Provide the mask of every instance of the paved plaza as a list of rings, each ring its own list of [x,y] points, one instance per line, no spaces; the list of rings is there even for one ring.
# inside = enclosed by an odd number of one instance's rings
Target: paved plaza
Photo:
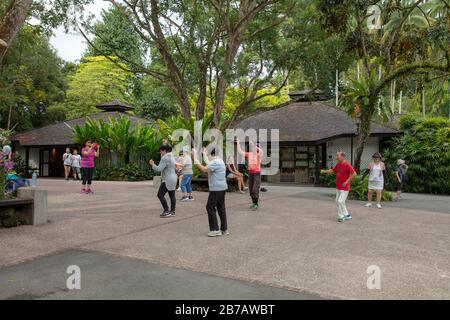
[[[0,230],[0,299],[102,299],[117,298],[132,299],[307,299],[324,298],[347,299],[450,299],[450,197],[406,194],[404,200],[385,204],[382,210],[363,207],[363,202],[349,201],[348,206],[354,220],[338,224],[332,189],[308,187],[266,185],[268,192],[262,194],[261,207],[258,212],[249,211],[249,195],[228,194],[226,199],[231,236],[216,238],[207,238],[208,224],[205,208],[207,193],[196,193],[194,202],[184,203],[178,202],[177,217],[168,219],[159,218],[161,209],[151,182],[95,182],[95,195],[79,195],[79,182],[47,179],[39,181],[39,186],[49,190],[49,223],[41,226],[26,226]],[[81,290],[70,291],[66,287],[66,267],[77,264],[81,269]],[[381,289],[369,290],[367,286],[367,267],[376,265],[381,269]]]

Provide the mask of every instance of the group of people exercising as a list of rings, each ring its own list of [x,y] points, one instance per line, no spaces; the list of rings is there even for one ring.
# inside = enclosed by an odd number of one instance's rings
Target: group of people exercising
[[[180,201],[193,201],[192,190],[190,184],[193,172],[193,164],[202,172],[207,174],[209,193],[206,208],[208,214],[209,230],[208,237],[216,237],[225,235],[229,235],[226,211],[225,196],[228,189],[227,177],[237,179],[238,191],[243,192],[247,189],[244,183],[244,175],[238,171],[234,162],[228,158],[227,165],[219,155],[219,148],[212,148],[208,155],[206,148],[202,150],[203,162],[198,159],[198,152],[194,149],[190,150],[184,149],[176,160],[172,152],[172,147],[167,144],[163,144],[159,149],[161,157],[160,161],[157,165],[154,160],[150,160],[149,163],[153,170],[161,172],[161,183],[157,195],[163,208],[160,218],[168,218],[176,216],[176,188],[178,179],[177,174],[177,170],[181,170],[182,176],[180,186],[183,196]],[[250,207],[253,211],[259,209],[259,194],[261,182],[261,166],[263,155],[263,151],[259,144],[250,142],[248,152],[244,151],[237,139],[237,152],[247,159],[249,178],[248,180],[250,196],[252,200]],[[169,195],[170,203],[170,208],[165,197],[166,193]],[[217,216],[218,214],[220,221],[220,226]]]
[[[191,184],[194,164],[202,172],[207,174],[208,180],[209,193],[206,208],[208,214],[209,230],[208,237],[214,237],[229,235],[226,212],[225,195],[228,188],[227,177],[237,179],[238,190],[242,193],[248,189],[251,198],[251,209],[256,211],[259,207],[259,194],[261,187],[261,166],[264,152],[259,144],[249,141],[249,152],[242,149],[240,141],[236,139],[237,152],[246,159],[248,171],[248,188],[245,187],[244,176],[237,168],[233,158],[229,158],[226,165],[220,156],[218,147],[213,147],[208,155],[206,148],[202,150],[203,162],[198,157],[198,153],[196,149],[184,148],[176,160],[172,152],[172,148],[168,143],[164,143],[159,149],[161,159],[157,165],[154,160],[148,160],[152,169],[161,173],[161,182],[157,195],[161,203],[163,211],[159,217],[164,218],[176,217],[176,191],[179,174],[181,176],[180,189],[183,194],[181,201],[194,201]],[[351,213],[347,210],[346,202],[350,189],[352,179],[357,175],[351,164],[345,160],[346,156],[343,151],[337,151],[336,156],[336,164],[332,169],[320,171],[324,174],[336,173],[336,200],[338,211],[338,222],[344,222],[352,219]],[[373,156],[366,173],[369,175],[368,200],[366,207],[372,207],[371,200],[375,191],[377,201],[376,206],[381,209],[382,192],[384,188],[385,165],[381,160],[381,155],[377,152]],[[83,168],[82,181],[82,193],[92,194],[91,184],[94,167],[94,158],[99,156],[99,145],[87,140],[82,151],[81,167]],[[398,181],[397,198],[400,198],[401,187],[406,175],[407,166],[403,160],[399,160],[396,175]],[[165,197],[168,193],[170,200],[170,208]],[[220,218],[220,226],[217,216]]]

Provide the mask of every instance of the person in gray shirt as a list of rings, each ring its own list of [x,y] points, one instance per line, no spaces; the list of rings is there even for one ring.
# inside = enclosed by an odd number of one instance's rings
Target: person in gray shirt
[[[161,172],[161,184],[157,195],[160,201],[164,211],[160,216],[162,218],[175,217],[176,201],[175,191],[177,182],[177,176],[175,170],[175,160],[172,153],[172,147],[168,145],[163,145],[159,148],[161,159],[159,165],[156,165],[154,161],[150,159],[149,163],[153,170]],[[171,205],[170,212],[167,202],[165,198],[166,193],[168,193],[170,198]]]
[[[225,195],[228,188],[226,177],[226,169],[224,161],[220,158],[216,156],[216,151],[214,148],[208,158],[204,149],[204,158],[207,166],[202,165],[198,160],[194,158],[194,161],[199,170],[208,174],[208,178],[209,194],[206,207],[208,218],[210,231],[208,234],[209,237],[216,237],[224,235],[229,235],[226,212],[225,201]],[[219,216],[221,225],[219,229],[217,217],[217,212]],[[197,155],[194,149],[194,157]]]

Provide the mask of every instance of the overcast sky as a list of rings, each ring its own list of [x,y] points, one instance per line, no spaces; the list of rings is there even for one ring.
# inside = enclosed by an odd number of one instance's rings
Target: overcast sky
[[[54,31],[54,35],[50,40],[51,44],[57,51],[59,56],[64,60],[73,62],[80,59],[87,46],[87,45],[83,37],[79,34],[73,32],[69,34],[65,34],[64,28],[61,27]],[[84,11],[94,14],[99,18],[102,9],[108,8],[110,4],[102,0],[95,0],[94,3],[86,7]]]

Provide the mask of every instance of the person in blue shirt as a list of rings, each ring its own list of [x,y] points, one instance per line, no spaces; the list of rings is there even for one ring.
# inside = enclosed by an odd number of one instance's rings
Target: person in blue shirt
[[[196,158],[196,151],[193,149],[194,158],[194,162],[199,170],[208,174],[208,178],[209,194],[206,207],[208,218],[210,231],[208,234],[209,237],[216,237],[229,234],[227,223],[225,200],[225,195],[228,188],[226,177],[226,167],[224,162],[220,157],[216,156],[216,150],[212,149],[210,156],[206,155],[206,151],[203,149],[203,154],[206,165],[202,165]],[[218,213],[220,220],[220,229],[218,224],[217,213]]]

